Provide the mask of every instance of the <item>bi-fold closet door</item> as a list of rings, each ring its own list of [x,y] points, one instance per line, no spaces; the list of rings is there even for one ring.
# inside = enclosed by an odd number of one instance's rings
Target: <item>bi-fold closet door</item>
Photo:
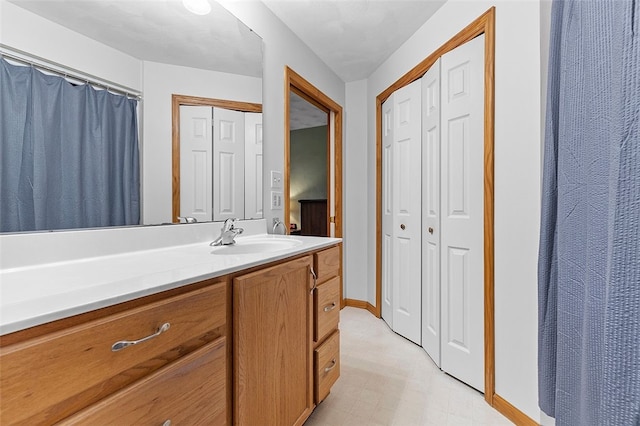
[[[382,271],[383,293],[383,317],[394,331],[423,346],[435,363],[446,372],[482,391],[484,387],[484,213],[483,209],[484,149],[484,36],[480,36],[442,56],[421,79],[395,92],[383,105],[383,266]],[[403,109],[402,103],[420,109],[418,126],[420,145],[410,151],[401,147],[406,138],[395,135],[412,114]],[[406,188],[413,197],[410,204],[401,204]],[[408,209],[414,219],[410,229],[405,223]],[[412,92],[411,99],[420,101],[406,103],[405,88]],[[414,171],[415,158],[419,158],[418,175]],[[413,232],[410,237],[405,235],[409,229]],[[402,128],[403,135],[412,132]],[[408,246],[417,240],[419,245]],[[414,323],[406,325],[409,318]],[[414,302],[420,300],[417,308]]]
[[[420,195],[421,157],[421,90],[420,81],[416,81],[394,92],[383,105],[383,126],[382,173],[383,179],[382,210],[383,221],[382,252],[383,272],[382,287],[382,316],[395,332],[418,344],[421,342],[421,287],[420,283],[421,209]]]
[[[200,221],[222,221],[228,218],[262,218],[262,119],[260,113],[250,113],[205,106],[180,106],[180,215],[193,217]]]

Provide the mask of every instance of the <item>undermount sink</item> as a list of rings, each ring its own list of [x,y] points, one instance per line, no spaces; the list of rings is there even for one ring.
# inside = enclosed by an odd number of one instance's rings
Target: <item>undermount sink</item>
[[[222,255],[239,254],[250,254],[269,253],[293,248],[302,244],[303,242],[294,238],[272,237],[263,237],[257,238],[249,237],[245,239],[239,238],[234,245],[230,245],[216,246],[212,252],[212,254]]]

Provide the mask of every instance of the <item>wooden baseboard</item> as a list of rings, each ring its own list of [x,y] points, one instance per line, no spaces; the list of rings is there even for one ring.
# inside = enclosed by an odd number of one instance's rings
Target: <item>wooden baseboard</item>
[[[344,300],[346,306],[359,308],[362,309],[367,309],[367,306],[368,302],[360,300],[354,299],[345,298]]]
[[[377,316],[375,307],[369,303],[370,302],[354,299],[350,299],[346,298],[345,300],[344,298],[344,305],[346,306],[358,308],[367,310],[375,316]]]
[[[538,424],[524,413],[504,399],[497,394],[494,394],[492,398],[493,402],[492,406],[499,412],[517,425],[520,426],[537,426]]]

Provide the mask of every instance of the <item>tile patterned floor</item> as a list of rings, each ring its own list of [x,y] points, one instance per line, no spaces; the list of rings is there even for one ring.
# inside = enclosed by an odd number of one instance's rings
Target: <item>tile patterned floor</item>
[[[346,308],[341,311],[341,377],[333,387],[330,395],[317,407],[304,426],[337,426],[344,425],[359,426],[470,425],[512,425],[509,421],[485,402],[482,394],[440,371],[426,354],[423,349],[392,332],[385,323],[364,310],[355,308]]]

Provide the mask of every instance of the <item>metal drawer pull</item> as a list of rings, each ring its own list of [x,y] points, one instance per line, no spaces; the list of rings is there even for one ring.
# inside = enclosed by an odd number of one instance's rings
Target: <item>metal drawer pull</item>
[[[172,423],[171,420],[167,420],[161,425],[164,426],[171,426]]]
[[[310,269],[310,271],[313,277],[313,287],[310,291],[311,294],[313,294],[313,291],[316,289],[317,285],[317,276],[312,266]]]
[[[334,369],[337,364],[337,362],[335,358],[334,358],[331,363],[331,366],[327,367],[324,368],[324,372],[326,373]]]
[[[166,331],[170,328],[170,323],[164,323],[157,331],[157,332],[153,334],[138,340],[130,341],[125,340],[114,343],[110,349],[114,352],[119,351],[127,347],[141,343],[156,337]]]
[[[334,302],[330,305],[328,305],[323,308],[324,312],[328,312],[333,310],[336,306],[336,303]]]

